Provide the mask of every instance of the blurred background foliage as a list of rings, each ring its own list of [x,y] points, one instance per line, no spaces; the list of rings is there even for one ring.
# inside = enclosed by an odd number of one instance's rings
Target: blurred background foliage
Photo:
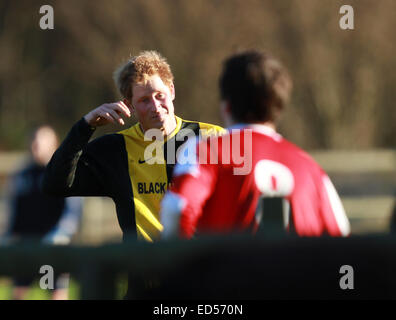
[[[273,1],[253,0],[200,0],[196,1],[178,0],[98,0],[94,1],[68,0],[49,1],[26,0],[1,0],[0,8],[0,151],[19,150],[25,146],[25,136],[32,126],[41,123],[51,123],[64,136],[76,120],[101,103],[116,101],[119,97],[112,79],[113,70],[126,59],[142,50],[151,49],[157,50],[167,57],[175,75],[176,97],[175,105],[177,114],[184,118],[222,124],[218,109],[219,101],[217,83],[222,61],[227,56],[239,48],[259,48],[268,50],[281,59],[291,72],[294,82],[293,98],[280,124],[280,132],[290,140],[307,149],[339,149],[394,148],[396,136],[396,113],[393,109],[396,98],[395,60],[396,0],[350,0],[346,1],[288,0]],[[353,5],[355,17],[355,30],[341,30],[339,26],[339,8],[345,4]],[[54,7],[55,30],[41,30],[39,9],[44,3]],[[120,130],[120,127],[103,129],[109,131]]]

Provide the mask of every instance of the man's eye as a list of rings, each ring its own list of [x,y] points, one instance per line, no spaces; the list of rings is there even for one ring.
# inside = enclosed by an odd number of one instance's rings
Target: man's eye
[[[140,102],[147,103],[149,100],[150,99],[146,97],[141,99],[140,98]]]
[[[159,93],[157,96],[157,98],[162,99],[166,96],[162,93]]]

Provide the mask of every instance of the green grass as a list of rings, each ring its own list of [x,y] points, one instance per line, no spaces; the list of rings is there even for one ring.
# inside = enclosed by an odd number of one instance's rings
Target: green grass
[[[51,290],[44,290],[39,287],[39,282],[35,281],[31,286],[27,296],[26,300],[51,300]],[[10,278],[0,277],[0,300],[12,300],[12,282]],[[118,277],[116,284],[116,299],[122,299],[126,292],[127,288],[127,276],[123,274]],[[80,297],[80,285],[77,280],[71,277],[69,283],[69,300],[78,300]]]
[[[51,300],[51,290],[44,290],[39,287],[39,282],[35,281],[31,286],[27,294],[26,300]],[[0,300],[12,300],[12,282],[10,278],[0,278]],[[69,299],[74,300],[79,299],[79,294],[80,288],[78,283],[75,279],[71,278],[69,284]]]

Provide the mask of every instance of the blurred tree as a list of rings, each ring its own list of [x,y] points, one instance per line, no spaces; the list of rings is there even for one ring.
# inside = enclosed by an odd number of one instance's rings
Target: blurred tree
[[[396,66],[394,32],[396,25],[394,17],[396,2],[392,0],[349,0],[355,11],[355,29],[344,31],[339,28],[339,9],[345,1],[287,0],[282,1],[236,0],[167,1],[161,0],[67,1],[51,0],[44,3],[54,6],[55,30],[43,30],[39,28],[39,9],[43,2],[37,0],[1,1],[0,12],[0,150],[22,148],[23,138],[30,127],[39,122],[51,123],[64,135],[71,125],[89,110],[104,102],[114,101],[118,96],[112,78],[112,71],[127,58],[143,49],[156,49],[168,58],[175,75],[177,113],[186,118],[219,123],[217,83],[222,59],[239,48],[265,48],[279,57],[292,72],[295,88],[292,102],[281,123],[281,133],[304,148],[342,148],[353,149],[379,147],[394,147],[396,143],[396,114],[393,110],[393,102],[396,97],[394,70]],[[118,126],[106,130],[119,130]]]

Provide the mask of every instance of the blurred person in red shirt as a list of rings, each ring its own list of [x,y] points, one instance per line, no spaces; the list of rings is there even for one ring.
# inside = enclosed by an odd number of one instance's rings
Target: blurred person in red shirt
[[[179,160],[174,172],[172,186],[162,201],[161,222],[164,228],[162,235],[163,239],[179,236],[183,238],[191,238],[199,234],[224,234],[232,232],[257,232],[258,228],[271,226],[280,228],[284,231],[302,236],[346,236],[350,234],[350,225],[337,192],[325,171],[304,151],[281,136],[276,130],[276,123],[289,99],[292,87],[292,82],[286,69],[272,56],[264,52],[252,50],[233,55],[226,60],[219,82],[221,98],[221,110],[223,118],[228,127],[228,134],[184,145],[185,160]]]

